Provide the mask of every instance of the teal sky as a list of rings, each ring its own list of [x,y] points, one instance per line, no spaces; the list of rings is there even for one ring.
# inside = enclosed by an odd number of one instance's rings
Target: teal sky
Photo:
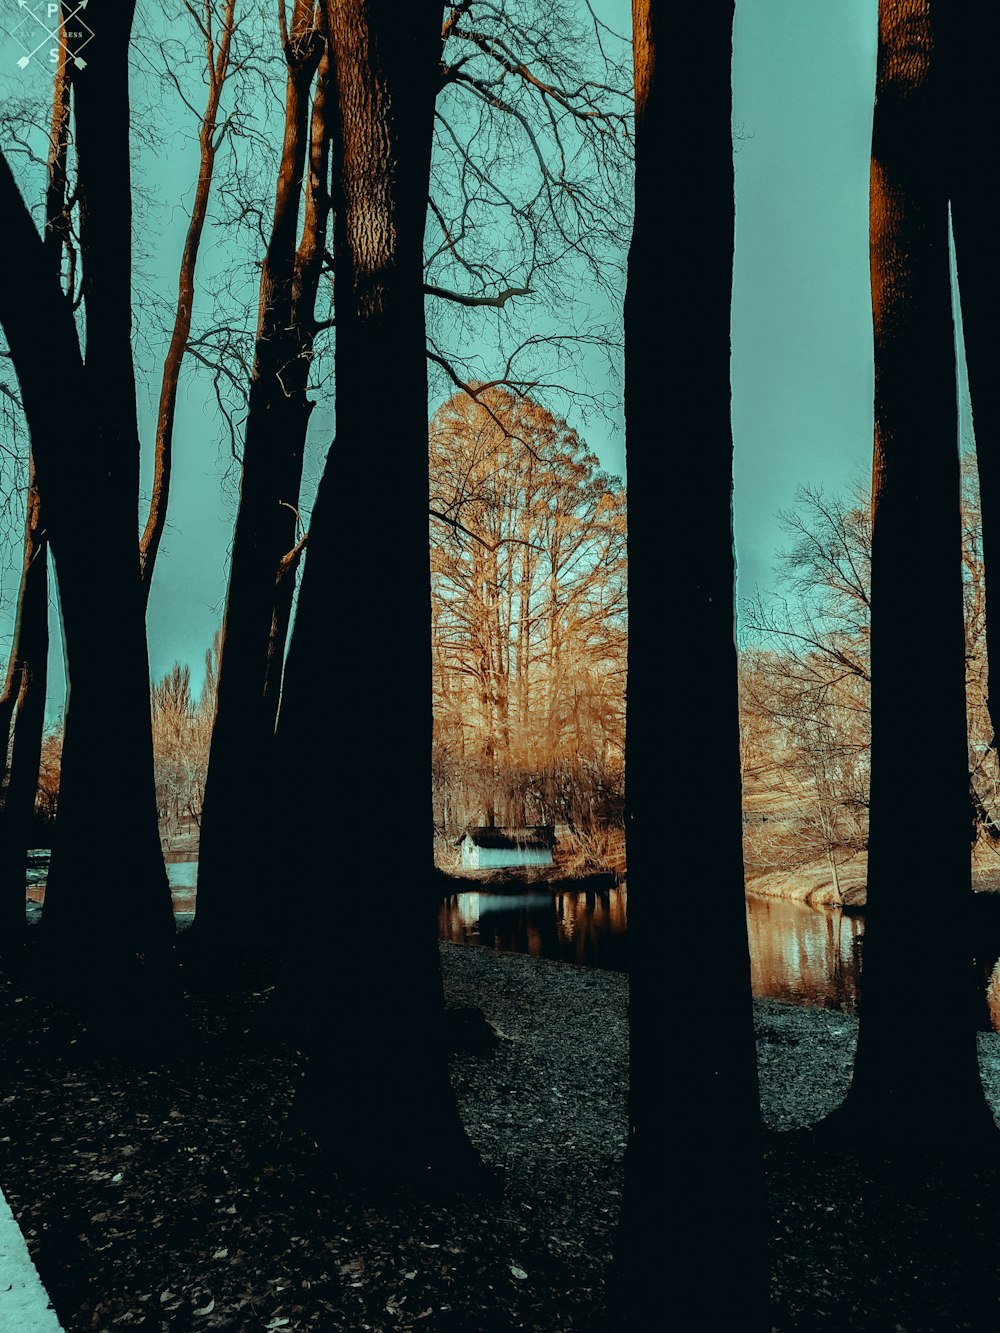
[[[774,551],[783,544],[775,513],[793,505],[796,487],[804,483],[836,492],[870,471],[873,427],[873,375],[868,243],[868,186],[878,10],[874,0],[737,0],[733,73],[737,213],[732,322],[732,371],[735,462],[734,517],[740,595],[773,586]]]
[[[792,505],[796,487],[804,483],[839,491],[870,467],[872,428],[872,358],[867,233],[868,168],[875,64],[876,0],[737,0],[733,65],[737,222],[732,323],[732,369],[735,458],[734,514],[740,593],[773,586],[774,551],[783,543],[775,513]],[[176,659],[190,663],[196,683],[200,678],[203,655],[221,618],[237,490],[235,469],[224,479],[229,450],[206,379],[187,368],[180,389],[172,508],[151,596],[149,627],[152,672],[161,675]],[[191,128],[164,99],[155,155],[145,148],[136,155],[137,180],[153,197],[144,214],[144,279],[170,303],[175,299],[177,268],[197,166]],[[593,354],[585,362],[593,387],[614,398],[610,413],[576,425],[610,472],[625,472],[621,385],[602,357]],[[137,356],[149,369],[139,395],[143,439],[150,443],[161,356],[155,345],[139,344]],[[313,418],[306,481],[316,482],[334,428],[330,410],[319,409]],[[231,237],[221,228],[206,231],[200,276],[222,272],[233,261]],[[598,13],[621,32],[630,28],[629,0],[599,0]],[[697,203],[678,179],[670,216],[686,209],[697,226]],[[38,65],[12,74],[40,90],[51,75]],[[665,223],[664,263],[684,262],[666,239],[676,232]],[[61,661],[53,661],[53,707],[58,707]],[[613,316],[617,313],[595,292],[594,308]],[[4,602],[12,605],[10,572],[3,579]],[[665,403],[664,434],[669,434],[669,404]],[[0,61],[13,49],[2,43]]]

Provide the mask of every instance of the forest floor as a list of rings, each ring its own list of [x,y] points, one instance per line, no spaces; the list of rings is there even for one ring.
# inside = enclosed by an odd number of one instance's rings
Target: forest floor
[[[488,1333],[510,1330],[601,1332],[613,1323],[602,1302],[620,1198],[625,1129],[627,977],[622,975],[446,943],[440,948],[449,1006],[478,1006],[502,1035],[484,1050],[473,1038],[476,1028],[454,1020],[453,1081],[469,1135],[502,1181],[498,1197],[421,1199],[410,1189],[368,1194],[319,1166],[309,1145],[281,1130],[302,1066],[298,1052],[276,1039],[266,1014],[273,993],[268,975],[246,976],[241,991],[188,995],[190,1039],[186,1055],[156,1069],[82,1059],[74,1016],[33,1000],[12,969],[0,980],[0,1180],[66,1333],[137,1328],[175,1333],[203,1330]],[[849,1084],[857,1023],[837,1012],[759,1000],[756,1007],[771,1213],[775,1329],[932,1333],[1000,1330],[1000,1163],[891,1162],[823,1142],[802,1129],[833,1108]],[[1000,1107],[1000,1036],[979,1035],[985,1089],[995,1114]],[[669,1292],[664,1293],[664,1328],[689,1330],[671,1322]]]

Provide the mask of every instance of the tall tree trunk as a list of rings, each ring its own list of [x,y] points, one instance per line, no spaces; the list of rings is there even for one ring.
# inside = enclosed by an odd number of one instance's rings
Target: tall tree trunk
[[[315,302],[324,253],[329,200],[327,183],[329,144],[326,91],[330,75],[325,39],[311,0],[296,0],[285,42],[287,69],[284,137],[270,241],[262,269],[257,339],[245,435],[240,500],[232,551],[216,706],[200,836],[197,916],[193,934],[203,958],[212,959],[258,945],[270,929],[262,923],[270,862],[260,854],[258,805],[273,762],[274,733],[299,544],[297,509],[307,428],[313,404],[306,394],[315,332]],[[297,248],[302,186],[309,167],[303,235]],[[310,86],[319,68],[310,121]]]
[[[625,389],[630,561],[626,814],[630,991],[630,1124],[616,1294],[629,1330],[659,1328],[666,1316],[682,1328],[769,1329],[760,1129],[744,893],[731,510],[732,452],[729,364],[734,205],[731,129],[732,2],[669,12],[665,0],[633,0],[636,101],[636,202],[627,291]],[[680,192],[699,199],[699,224],[687,232],[683,264],[671,264],[663,242],[662,184],[667,168]],[[679,704],[664,687],[663,614],[668,604],[672,633],[696,655]],[[671,910],[681,913],[679,970],[665,978],[656,921],[670,886]],[[662,330],[668,318],[686,332],[665,358]],[[667,872],[663,860],[665,811],[674,830]],[[696,100],[700,110],[694,121],[685,112]],[[676,497],[664,522],[664,497]]]
[[[985,631],[988,667],[987,698],[994,751],[1000,744],[1000,462],[1000,386],[996,374],[996,303],[995,208],[992,172],[986,166],[995,151],[995,43],[1000,37],[1000,11],[986,0],[964,0],[935,13],[935,25],[947,71],[947,104],[949,111],[949,177],[951,208],[980,487],[981,547],[984,570]],[[995,837],[995,821],[980,807],[977,813]]]
[[[429,0],[399,8],[389,0],[328,0],[336,91],[334,174],[337,430],[317,499],[287,666],[278,735],[277,803],[289,877],[303,895],[302,928],[292,950],[299,1013],[314,1014],[308,1071],[297,1115],[344,1165],[367,1174],[429,1178],[476,1170],[478,1158],[465,1138],[449,1081],[442,1021],[442,994],[436,928],[430,776],[432,699],[427,521],[427,393],[422,286],[422,251],[441,11]],[[348,640],[331,644],[329,606],[340,603],[346,562],[355,570]],[[389,816],[407,862],[392,867],[377,854]],[[347,823],[334,849],[326,831],[339,813]],[[401,798],[382,809],[375,794],[392,789]],[[342,807],[345,780],[362,799]],[[406,1089],[407,1114],[398,1115],[399,1089]]]
[[[871,260],[875,358],[875,422],[871,607],[872,747],[868,887],[858,1050],[851,1091],[832,1125],[858,1129],[866,1138],[947,1146],[967,1144],[995,1133],[979,1080],[975,1035],[975,997],[970,935],[969,779],[967,743],[956,378],[949,275],[946,107],[929,2],[883,0],[879,13],[879,49],[871,173]],[[929,989],[914,982],[923,946],[921,925],[932,913],[937,924],[935,985]],[[932,818],[912,824],[914,785]]]
[[[127,53],[133,7],[124,4],[101,20],[85,69],[73,72],[87,331],[87,362],[83,366],[71,311],[5,162],[0,167],[4,244],[10,260],[0,299],[0,314],[20,383],[31,437],[40,494],[58,574],[70,688],[60,783],[60,802],[42,926],[43,961],[49,988],[88,1005],[92,1041],[117,1049],[148,1045],[175,1035],[177,990],[173,962],[174,922],[157,829],[151,735],[148,661],[137,549],[138,457],[130,304],[131,211]],[[100,857],[102,831],[114,841],[114,859]],[[60,394],[52,392],[51,365],[60,367]]]
[[[7,787],[3,813],[0,817],[0,944],[23,937],[26,927],[25,911],[26,859],[36,796],[44,725],[48,646],[48,549],[44,534],[33,460],[30,455],[23,563],[7,674],[0,700],[0,764]],[[60,282],[68,219],[66,215],[67,163],[71,95],[66,49],[63,43],[53,82],[53,103],[47,164],[46,223],[42,252],[51,271]],[[17,719],[9,772],[7,766],[15,707]]]

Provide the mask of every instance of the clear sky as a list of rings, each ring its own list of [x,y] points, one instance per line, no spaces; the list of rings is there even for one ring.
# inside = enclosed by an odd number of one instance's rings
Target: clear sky
[[[873,375],[868,243],[868,185],[875,72],[877,0],[737,0],[733,74],[737,216],[732,323],[732,375],[735,460],[734,513],[740,594],[773,586],[774,551],[783,544],[775,513],[792,506],[796,487],[804,483],[836,492],[870,471],[873,427]]]
[[[732,327],[733,417],[736,461],[734,507],[740,592],[773,586],[774,553],[783,540],[774,515],[791,504],[800,483],[840,490],[870,467],[872,428],[872,357],[867,235],[868,168],[875,64],[876,0],[738,0],[734,36],[733,78],[736,143],[737,226]],[[205,378],[186,368],[180,389],[172,505],[149,607],[151,670],[160,675],[177,659],[190,663],[197,686],[203,655],[221,618],[237,488],[234,468],[222,480],[229,449]],[[165,93],[153,153],[147,147],[136,153],[137,181],[152,198],[143,214],[144,279],[171,303],[197,165],[191,131]],[[608,389],[617,401],[607,420],[592,418],[581,430],[610,472],[624,473],[624,434],[620,404],[621,386],[597,354],[586,362],[596,390]],[[140,400],[142,438],[151,443],[161,353],[142,344],[136,354],[148,369]],[[207,229],[199,277],[223,271],[233,260],[231,239],[223,228]],[[333,429],[331,413],[318,409],[313,420],[306,476],[316,481]],[[630,0],[598,0],[598,13],[621,32],[630,27]],[[7,71],[37,93],[51,86],[49,71],[36,62],[23,71]],[[687,199],[684,181],[676,181],[672,214],[687,206],[697,226],[697,199]],[[3,612],[12,609],[13,580],[3,578]],[[53,666],[55,707],[61,668],[58,652]],[[664,263],[683,262],[683,256],[665,248]],[[0,60],[18,52],[2,41]],[[669,404],[665,404],[664,432],[669,433]]]

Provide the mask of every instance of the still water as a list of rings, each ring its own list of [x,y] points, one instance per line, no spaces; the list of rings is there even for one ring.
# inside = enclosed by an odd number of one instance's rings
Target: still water
[[[547,890],[508,894],[463,891],[444,900],[439,909],[439,937],[445,940],[465,944],[477,944],[496,949],[614,970],[626,970],[626,891],[624,886],[596,892],[551,891]]]
[[[168,853],[165,857],[167,877],[171,889],[174,912],[187,913],[194,911],[198,864],[197,857],[189,853]],[[39,903],[44,902],[45,886],[48,874],[49,849],[34,849],[28,852],[27,885],[27,897],[29,901]]]
[[[514,895],[466,892],[448,897],[439,908],[439,934],[442,939],[616,970],[627,970],[625,887],[599,893],[533,892]],[[855,1013],[857,1009],[865,918],[778,899],[747,898],[747,921],[753,995]],[[982,989],[981,1028],[1000,1031],[1000,935],[989,946],[984,941],[975,965]],[[668,912],[664,913],[662,946],[665,967],[669,967],[670,951],[676,945]]]
[[[626,970],[627,891],[624,886],[598,893],[551,892],[542,890],[517,894],[462,892],[445,899],[439,910],[439,932],[441,939],[615,970]],[[783,901],[747,898],[747,919],[754,995],[850,1011],[856,1009],[863,919]],[[663,950],[667,967],[672,943],[668,912],[663,921]]]
[[[619,971],[627,970],[627,889],[623,887],[588,892],[536,890],[513,894],[463,892],[449,896],[439,907],[440,939]],[[856,1012],[862,959],[864,917],[777,899],[747,898],[746,907],[753,995],[851,1012]],[[999,921],[989,930],[976,932],[981,945],[975,965],[982,989],[981,1027],[1000,1031],[1000,925]],[[197,857],[176,852],[166,857],[175,913],[188,914],[195,910]],[[33,902],[43,901],[48,852],[31,852],[27,895]],[[676,947],[668,910],[662,921],[664,967],[669,967],[670,949]]]
[[[864,918],[830,909],[818,909],[786,900],[746,898],[752,988],[755,995],[855,1013],[857,1005]]]
[[[626,970],[626,887],[598,893],[551,892],[542,890],[517,894],[462,892],[445,899],[439,910],[439,933],[442,939],[616,970]],[[789,902],[748,898],[747,916],[753,990],[756,995],[852,1011],[856,1005],[863,919],[810,908]],[[663,919],[663,946],[666,966],[672,944],[669,913]]]

